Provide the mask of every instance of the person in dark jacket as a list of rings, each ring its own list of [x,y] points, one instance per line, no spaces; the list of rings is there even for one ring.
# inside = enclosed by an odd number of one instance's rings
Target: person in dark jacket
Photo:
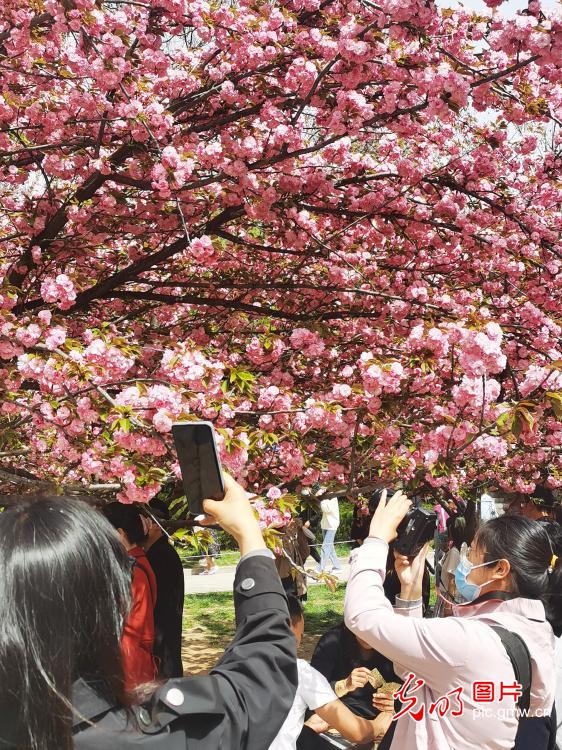
[[[364,504],[354,503],[352,522],[350,530],[350,537],[352,541],[352,549],[355,549],[361,545],[367,536],[372,515],[369,510],[368,506],[362,505]]]
[[[507,510],[508,515],[520,515],[531,520],[550,521],[556,521],[562,525],[562,509],[552,490],[544,485],[536,485],[534,491],[529,495],[517,494],[515,498],[510,504]]]
[[[177,552],[170,543],[160,524],[150,515],[146,515],[147,529],[147,537],[144,546],[148,560],[155,574],[158,588],[158,597],[154,613],[155,636],[154,645],[154,653],[157,662],[159,678],[179,677],[183,676],[183,669],[181,652],[184,593],[184,576],[181,560]],[[167,506],[161,501],[152,501],[149,510],[156,512],[163,519],[170,518]]]
[[[33,746],[42,750],[210,750],[266,750],[278,732],[292,704],[297,684],[296,641],[290,629],[286,598],[245,492],[232,478],[225,476],[226,493],[224,501],[204,501],[204,510],[239,542],[241,557],[233,586],[237,632],[220,661],[208,675],[170,680],[161,685],[144,705],[127,707],[123,686],[123,671],[119,645],[123,620],[130,605],[130,562],[118,536],[104,517],[73,497],[8,498],[6,510],[0,514],[0,562],[2,595],[0,601],[0,746],[4,750]]]
[[[298,513],[303,525],[303,531],[308,541],[310,555],[318,565],[320,562],[320,555],[318,549],[317,538],[317,534],[320,522],[320,514],[318,505],[315,507],[307,503]]]
[[[368,719],[374,719],[380,712],[373,704],[373,697],[376,692],[367,679],[367,672],[377,668],[385,682],[396,683],[402,682],[395,674],[390,660],[359,639],[342,623],[328,631],[319,639],[310,661],[311,666],[324,675],[342,701],[353,713]],[[328,741],[316,735],[305,727],[302,732],[297,745],[299,750],[329,750],[330,746]],[[393,722],[378,747],[384,750],[391,744],[395,724]]]

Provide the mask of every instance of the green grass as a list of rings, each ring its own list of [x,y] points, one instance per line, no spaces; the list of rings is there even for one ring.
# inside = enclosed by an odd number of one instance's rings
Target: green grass
[[[226,550],[221,552],[219,556],[216,560],[217,566],[227,566],[236,565],[240,559],[240,555],[239,551],[230,551]]]
[[[308,590],[308,599],[304,606],[305,614],[306,631],[311,634],[320,634],[325,632],[340,622],[343,617],[343,608],[346,585],[339,584],[335,592],[331,592],[326,586],[322,585],[311,586]]]
[[[184,629],[196,626],[203,627],[212,636],[219,637],[230,636],[234,631],[234,609],[232,592],[219,592],[213,593],[186,596],[184,604]]]
[[[227,592],[212,593],[186,596],[184,608],[184,628],[189,628],[195,625],[202,627],[213,637],[219,638],[232,636],[234,632],[234,610],[232,592]],[[340,584],[334,593],[330,592],[324,585],[316,585],[309,588],[308,600],[305,604],[306,629],[308,633],[323,633],[342,619],[345,585]]]

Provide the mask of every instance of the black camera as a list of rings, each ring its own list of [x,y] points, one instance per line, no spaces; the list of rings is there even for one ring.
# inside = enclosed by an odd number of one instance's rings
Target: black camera
[[[385,488],[379,488],[373,491],[369,499],[368,506],[368,514],[371,518],[373,516],[380,502],[382,494]],[[395,491],[394,489],[390,488],[386,488],[387,496],[387,501],[391,498]]]
[[[397,537],[393,544],[393,549],[400,554],[409,557],[415,557],[420,551],[426,542],[430,541],[433,538],[437,523],[437,514],[420,507],[411,507],[408,512],[397,528]]]

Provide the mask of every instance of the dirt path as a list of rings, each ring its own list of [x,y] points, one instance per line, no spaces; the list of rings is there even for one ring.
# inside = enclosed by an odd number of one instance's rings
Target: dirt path
[[[182,657],[185,675],[205,674],[211,669],[221,656],[230,641],[230,637],[223,637],[211,636],[205,628],[200,626],[195,626],[183,632]],[[304,634],[298,656],[309,661],[320,635],[316,634]]]

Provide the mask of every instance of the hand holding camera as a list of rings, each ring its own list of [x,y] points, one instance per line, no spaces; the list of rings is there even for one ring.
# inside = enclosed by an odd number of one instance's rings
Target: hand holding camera
[[[400,490],[395,493],[387,503],[387,491],[383,490],[380,501],[372,519],[370,526],[369,536],[378,538],[390,544],[397,536],[397,530],[400,523],[406,515],[412,503],[405,494]]]
[[[401,589],[400,598],[406,600],[416,600],[422,598],[422,585],[425,565],[425,561],[429,548],[429,542],[426,542],[414,558],[408,557],[397,552],[394,553],[395,557],[395,569],[401,584]]]
[[[371,500],[374,515],[371,524],[369,536],[377,537],[389,543],[395,540],[393,546],[394,551],[410,559],[416,557],[426,542],[433,538],[437,522],[436,513],[411,502],[402,491],[397,491],[387,503],[387,490],[376,491]]]

